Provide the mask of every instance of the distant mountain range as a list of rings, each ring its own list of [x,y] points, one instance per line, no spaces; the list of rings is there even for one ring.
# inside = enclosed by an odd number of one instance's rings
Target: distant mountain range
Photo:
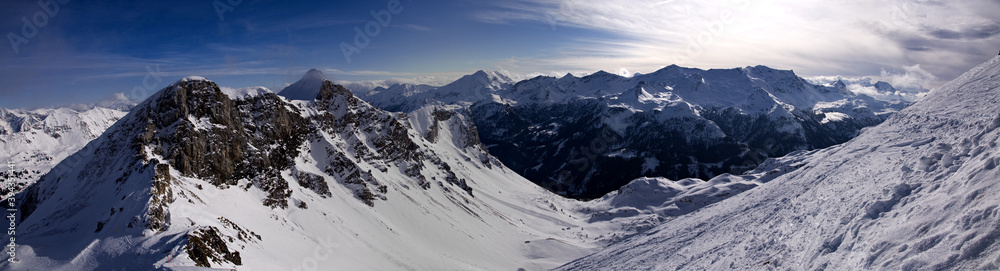
[[[847,91],[843,83],[824,86],[806,83],[792,73],[763,67],[708,71],[670,66],[655,73],[625,77],[600,72],[589,76],[539,77],[517,83],[497,72],[478,72],[443,87],[401,84],[369,91],[365,96],[403,114],[380,109],[314,71],[277,94],[265,88],[225,89],[202,77],[190,77],[177,81],[126,112],[109,109],[36,111],[6,110],[0,139],[26,145],[40,153],[65,153],[65,158],[42,159],[32,176],[14,178],[20,185],[1,199],[16,202],[18,253],[13,263],[0,255],[0,269],[167,269],[199,267],[253,269],[308,269],[319,266],[353,269],[550,269],[649,231],[663,223],[701,214],[702,208],[729,201],[821,159],[826,151],[801,151],[852,138],[866,126],[880,123],[906,103],[877,100]],[[557,174],[534,181],[551,191],[592,201],[568,200],[521,177],[541,176],[546,169]],[[75,145],[53,143],[72,134]],[[697,175],[704,179],[673,177],[669,173]],[[785,158],[766,158],[787,152]],[[33,153],[18,150],[17,157]]]
[[[813,85],[790,71],[772,69],[764,66],[706,70],[669,66],[652,73],[625,77],[601,71],[587,76],[538,77],[516,83],[500,73],[479,71],[442,87],[398,84],[385,88],[376,88],[362,98],[386,110],[407,112],[426,105],[459,105],[470,115],[490,153],[512,169],[536,183],[562,195],[584,199],[597,198],[639,177],[698,178],[706,179],[725,173],[740,173],[754,168],[767,158],[782,156],[792,151],[818,149],[845,142],[855,136],[865,127],[878,124],[908,104],[900,100],[879,100],[869,96],[850,92],[841,80],[829,85]],[[874,85],[882,91],[892,93],[892,87],[883,81]]]
[[[775,170],[769,183],[690,214],[673,219],[640,235],[608,247],[602,251],[572,262],[556,270],[772,270],[996,270],[1000,267],[1000,201],[995,195],[1000,192],[1000,89],[1000,57],[994,57],[928,94],[924,98],[849,142],[805,155],[793,170]]]
[[[201,77],[188,77],[171,84],[135,107],[84,147],[58,162],[52,169],[3,202],[15,202],[16,255],[1,254],[0,269],[136,270],[202,267],[261,270],[310,269],[320,265],[346,269],[411,269],[436,270],[452,268],[503,270],[552,268],[657,225],[667,216],[688,212],[754,185],[750,182],[705,182],[689,180],[665,190],[638,191],[589,202],[570,200],[544,190],[505,167],[485,150],[471,121],[455,106],[427,105],[408,114],[385,112],[355,97],[350,91],[325,79],[316,85],[316,97],[309,100],[289,100],[261,87],[224,91],[213,82]],[[684,200],[670,197],[679,194],[700,200],[678,212],[649,207],[647,199]],[[641,182],[668,183],[659,178]],[[85,116],[91,113],[77,112],[69,116]]]
[[[3,163],[4,170],[0,172],[0,182],[7,184],[0,188],[0,197],[9,197],[51,170],[65,170],[65,168],[54,168],[58,163],[84,147],[87,143],[101,135],[106,129],[128,113],[125,106],[116,108],[93,107],[87,109],[54,108],[29,110],[0,108],[0,163]],[[7,162],[14,167],[14,173],[7,172]]]

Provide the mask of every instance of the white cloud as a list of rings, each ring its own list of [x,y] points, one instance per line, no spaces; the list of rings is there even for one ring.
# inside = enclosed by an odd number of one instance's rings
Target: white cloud
[[[65,107],[68,108],[81,111],[89,110],[98,107],[109,108],[123,110],[128,110],[135,106],[139,101],[129,99],[125,93],[121,92],[111,94],[111,96],[92,104],[82,103],[78,103],[54,106],[53,108]]]
[[[906,73],[885,73],[880,76],[846,77],[840,76],[821,76],[805,77],[806,80],[814,84],[831,86],[838,81],[844,82],[847,90],[857,94],[867,95],[879,100],[888,101],[899,100],[911,102],[915,102],[931,91],[919,84],[907,85],[903,82],[915,83],[921,80],[916,80],[919,68],[918,66],[912,66],[910,67],[903,67],[909,69],[914,72]],[[896,91],[884,90],[879,90],[874,85],[879,82],[885,82],[890,84]]]
[[[628,70],[625,68],[620,68],[618,72],[618,75],[625,77],[631,77],[632,73],[631,75]]]
[[[581,37],[560,48],[557,55],[501,62],[505,68],[522,72],[545,71],[615,70],[619,67],[629,67],[634,71],[649,72],[670,64],[703,68],[727,68],[761,64],[784,69],[793,69],[802,76],[838,74],[848,76],[882,76],[881,70],[915,66],[919,70],[904,69],[901,75],[886,74],[902,86],[936,86],[993,56],[1000,37],[999,15],[1000,2],[908,0],[873,1],[851,0],[721,0],[711,1],[677,0],[590,1],[574,0],[520,0],[499,2],[496,9],[477,13],[475,17],[484,22],[507,24],[530,22],[548,24],[554,32],[570,28],[590,29],[605,34],[607,38]]]
[[[899,90],[911,92],[921,92],[933,85],[937,78],[929,72],[921,68],[919,64],[916,64],[912,66],[903,66],[903,72],[891,72],[884,69],[881,72],[881,80],[889,83]]]

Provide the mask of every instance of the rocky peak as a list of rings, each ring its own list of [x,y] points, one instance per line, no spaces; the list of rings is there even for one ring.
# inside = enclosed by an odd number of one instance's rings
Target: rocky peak
[[[208,180],[216,186],[223,187],[237,184],[239,180],[246,179],[272,196],[265,204],[272,207],[285,207],[284,195],[288,194],[287,185],[278,172],[291,166],[290,154],[302,143],[308,130],[309,122],[274,93],[269,93],[241,100],[233,101],[212,81],[201,80],[182,80],[164,89],[137,109],[131,125],[142,128],[132,145],[142,154],[145,160],[162,159],[183,175]]]
[[[847,86],[842,80],[838,79],[833,85],[836,90],[841,91],[841,92],[846,91]]]
[[[883,81],[879,81],[874,84],[874,86],[878,91],[888,93],[895,93],[896,89],[888,83]]]
[[[316,69],[311,69],[299,80],[280,91],[278,94],[292,100],[311,100],[317,96],[321,89],[328,80],[323,74],[322,72]]]
[[[340,97],[344,97],[348,99],[354,98],[353,94],[348,90],[341,85],[333,83],[329,81],[324,81],[318,93],[314,99],[322,101],[328,101]]]
[[[609,73],[603,70],[600,70],[592,74],[582,77],[582,79],[587,81],[596,79],[601,78],[611,78],[622,77],[620,76],[615,74]]]
[[[327,80],[323,73],[319,70],[315,69],[311,69],[304,75],[303,79],[318,80]]]

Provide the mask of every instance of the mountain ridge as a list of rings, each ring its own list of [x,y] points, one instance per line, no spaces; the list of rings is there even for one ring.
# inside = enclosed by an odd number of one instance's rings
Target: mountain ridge
[[[207,267],[272,270],[278,268],[309,268],[309,263],[334,261],[337,266],[350,269],[435,269],[456,267],[492,269],[547,269],[587,254],[608,243],[643,230],[660,219],[649,213],[591,222],[581,203],[556,196],[516,175],[485,151],[470,120],[455,107],[429,105],[409,114],[390,113],[371,106],[341,86],[325,80],[314,100],[289,100],[270,92],[233,99],[212,81],[199,77],[186,77],[154,94],[81,150],[60,163],[66,170],[50,172],[13,198],[19,211],[16,259],[0,262],[0,270],[24,267],[55,269],[131,269]]]
[[[1000,57],[994,57],[930,93],[923,99],[845,144],[818,151],[806,158],[798,169],[782,173],[769,183],[711,206],[667,222],[643,234],[562,266],[558,270],[628,269],[751,269],[758,268],[833,269],[996,269],[1000,264],[996,259],[1000,249],[996,236],[997,199],[984,196],[1000,191],[994,179],[998,174],[997,144],[1000,140],[1000,117],[995,112],[1000,96]]]
[[[650,73],[626,77],[600,71],[580,78],[570,75],[560,77],[540,76],[516,82],[478,72],[441,88],[427,88],[414,95],[377,95],[361,97],[384,109],[403,112],[425,104],[456,105],[466,107],[491,153],[521,175],[557,193],[581,199],[593,199],[612,191],[639,177],[661,176],[676,180],[691,177],[706,179],[725,173],[737,174],[752,169],[769,157],[776,157],[795,151],[821,148],[844,142],[857,135],[862,128],[877,124],[906,105],[903,101],[881,101],[869,96],[856,94],[837,84],[829,86],[813,84],[787,70],[774,69],[764,66],[705,70],[671,65]]]

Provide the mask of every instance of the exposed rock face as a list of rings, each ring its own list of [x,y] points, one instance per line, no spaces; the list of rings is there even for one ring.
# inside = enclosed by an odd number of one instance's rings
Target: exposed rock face
[[[150,193],[151,197],[148,209],[148,228],[155,231],[161,231],[165,230],[169,223],[169,219],[168,204],[175,200],[171,186],[172,178],[169,172],[170,166],[166,164],[155,164],[154,173],[154,179]]]
[[[256,186],[270,195],[265,204],[272,207],[286,208],[289,193],[287,181],[280,177],[279,171],[290,168],[297,149],[305,140],[310,124],[294,107],[290,107],[277,95],[268,93],[243,100],[233,101],[219,89],[215,83],[203,80],[180,81],[151,101],[150,105],[137,112],[139,118],[148,120],[141,137],[136,139],[135,146],[148,150],[146,158],[161,157],[183,175],[205,179],[220,187],[235,185],[239,179],[249,179]]]
[[[490,152],[512,169],[549,190],[574,198],[594,199],[616,189],[639,177],[660,176],[672,179],[695,178],[707,179],[726,173],[738,174],[754,168],[769,157],[778,157],[794,151],[822,148],[845,142],[856,136],[862,128],[878,124],[906,104],[899,102],[885,102],[846,91],[842,85],[822,86],[809,84],[792,72],[761,67],[708,71],[670,66],[653,73],[629,78],[600,73],[580,78],[569,76],[561,78],[539,77],[519,82],[510,88],[495,92],[499,98],[474,104],[468,108]]]
[[[903,101],[878,101],[871,97],[852,93],[844,82],[827,85],[812,84],[789,70],[779,70],[761,66],[730,69],[699,70],[672,65],[651,73],[625,77],[604,72],[578,77],[568,74],[560,78],[543,76],[517,82],[485,72],[478,72],[439,88],[411,85],[397,85],[387,88],[376,88],[364,99],[384,109],[411,112],[425,105],[460,106],[471,117],[490,153],[516,172],[551,191],[579,199],[592,199],[606,194],[639,177],[696,178],[708,179],[726,173],[741,173],[754,168],[769,157],[781,156],[792,151],[821,148],[844,142],[856,136],[862,128],[874,125],[906,106]],[[872,86],[882,92],[893,93],[892,87],[883,82]],[[434,128],[422,135],[433,142],[439,136]]]
[[[182,175],[208,180],[220,188],[232,186],[244,179],[268,194],[265,205],[276,208],[287,208],[291,192],[282,171],[290,170],[293,181],[323,196],[331,196],[325,176],[293,169],[294,160],[302,149],[311,144],[321,144],[324,134],[339,138],[348,144],[345,148],[326,145],[325,158],[329,163],[321,167],[324,173],[354,191],[355,197],[373,207],[376,200],[385,200],[388,187],[358,166],[358,162],[375,163],[383,171],[393,164],[416,180],[419,188],[430,189],[433,182],[427,178],[425,160],[444,175],[442,180],[472,195],[472,189],[430,150],[421,150],[409,133],[410,129],[393,114],[377,109],[358,99],[343,86],[324,81],[314,101],[306,104],[289,103],[275,94],[267,93],[244,99],[232,100],[208,80],[183,80],[165,90],[136,112],[136,119],[147,120],[132,145],[145,161],[162,159]],[[469,124],[471,130],[461,140],[464,147],[481,146],[473,126]],[[434,122],[451,121],[454,113],[442,110],[434,114]],[[167,215],[155,208],[154,221]],[[303,114],[303,106],[312,113]]]
[[[149,110],[138,111],[140,119],[148,119],[144,136],[138,139],[140,146],[153,148],[152,155],[161,155],[176,169],[186,176],[196,176],[211,180],[216,185],[232,184],[231,181],[237,179],[237,162],[242,161],[248,139],[243,132],[244,128],[233,101],[220,91],[216,84],[206,81],[185,81],[173,86],[173,91],[164,92],[150,104]],[[197,124],[209,124],[211,127],[196,127]]]
[[[398,196],[414,201],[409,192],[440,197],[429,200],[438,206],[451,202],[471,215],[478,217],[473,180],[465,179],[479,174],[461,174],[458,169],[490,167],[499,163],[490,157],[476,135],[475,126],[460,114],[443,110],[424,116],[413,116],[386,112],[358,99],[342,86],[324,80],[313,101],[291,100],[263,91],[245,95],[223,93],[215,83],[199,77],[188,77],[164,88],[138,106],[87,146],[58,165],[66,170],[53,171],[16,195],[24,230],[33,233],[53,232],[66,235],[79,242],[67,245],[66,251],[88,251],[89,242],[99,240],[144,253],[152,246],[156,252],[121,266],[157,266],[166,257],[187,257],[198,266],[232,268],[243,264],[240,252],[246,253],[263,238],[246,227],[232,222],[247,217],[220,216],[218,221],[205,221],[204,209],[222,212],[241,212],[245,210],[274,214],[286,214],[289,204],[298,207],[294,211],[310,211],[331,206],[312,205],[330,198],[339,204],[342,198],[348,199],[346,208],[366,208],[365,212],[386,209],[380,204],[400,204],[385,200]],[[426,126],[417,127],[417,123],[434,123],[436,132],[452,142],[430,141],[425,138]],[[221,194],[238,197],[242,202],[238,207],[220,206]],[[149,240],[134,243],[121,235]],[[114,269],[118,266],[100,262],[101,268]],[[260,205],[252,206],[243,203],[259,200]],[[476,158],[485,163],[464,163]],[[46,245],[32,242],[31,247]]]
[[[645,176],[663,176],[677,179],[694,176],[711,176],[717,172],[729,172],[731,166],[740,164],[745,158],[741,155],[746,149],[732,137],[712,136],[716,127],[709,120],[690,118],[676,118],[659,121],[655,112],[638,112],[621,121],[621,125],[629,127],[624,131],[617,131],[602,122],[605,116],[625,109],[608,107],[599,101],[577,101],[565,104],[513,106],[492,103],[472,106],[473,117],[479,125],[483,142],[490,147],[490,152],[512,169],[547,189],[572,197],[595,198],[617,189],[631,180]]]
[[[211,267],[213,262],[218,263],[229,262],[238,265],[242,265],[242,259],[238,251],[230,251],[226,243],[219,234],[219,230],[213,226],[205,229],[200,229],[188,235],[188,243],[186,247],[186,251],[191,259],[195,262],[196,266],[205,267]]]

